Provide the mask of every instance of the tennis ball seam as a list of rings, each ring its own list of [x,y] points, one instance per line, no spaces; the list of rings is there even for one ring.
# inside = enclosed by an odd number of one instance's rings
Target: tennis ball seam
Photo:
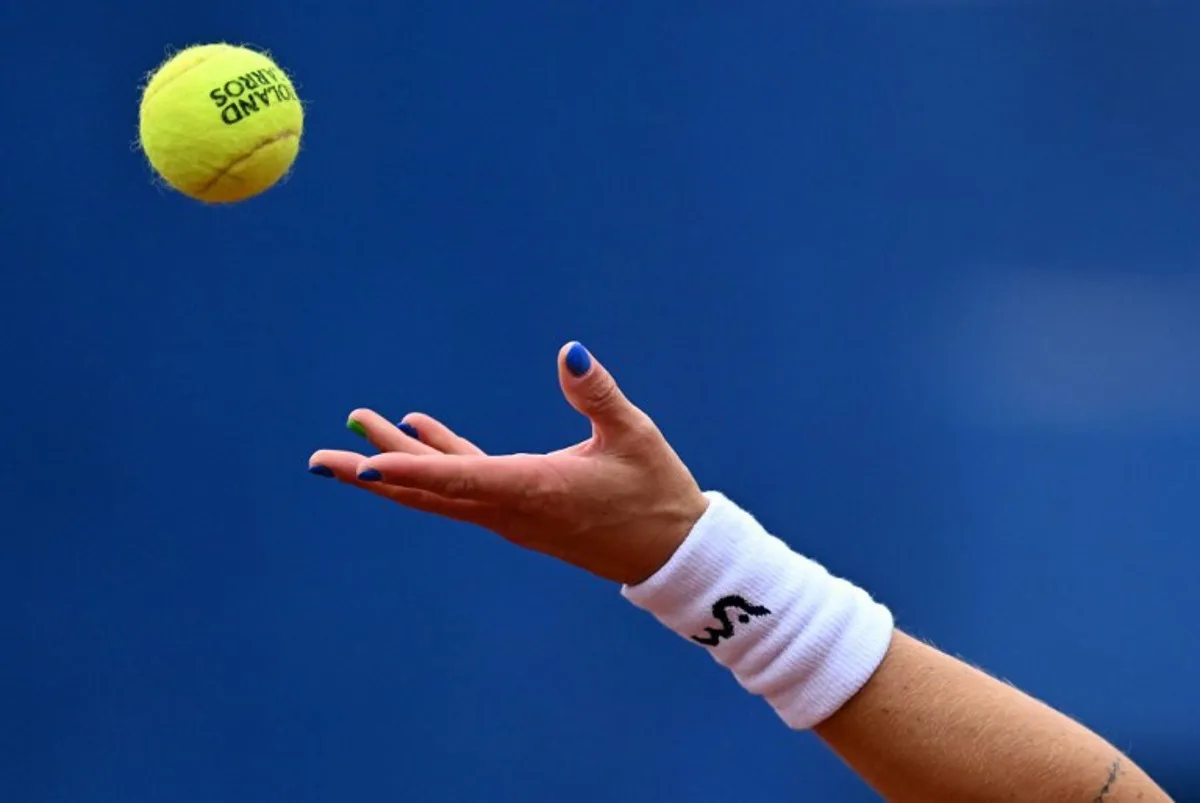
[[[206,64],[219,57],[228,53],[229,51],[225,49],[219,49],[190,64],[155,87],[154,91],[144,95],[140,104],[144,107],[164,89],[181,77],[199,66]],[[163,64],[169,63],[170,59]]]
[[[289,128],[278,132],[261,140],[248,150],[236,156],[214,174],[197,190],[198,194],[203,195],[213,188],[221,179],[225,177],[240,164],[246,161],[263,149],[273,144],[292,138],[297,138],[301,135],[298,130]]]

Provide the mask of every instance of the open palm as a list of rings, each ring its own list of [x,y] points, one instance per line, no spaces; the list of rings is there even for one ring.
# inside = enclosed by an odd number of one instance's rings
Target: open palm
[[[609,373],[580,345],[572,342],[559,351],[559,380],[567,400],[592,422],[591,438],[548,454],[489,455],[433,417],[418,413],[408,414],[398,426],[372,410],[358,409],[350,415],[351,428],[360,431],[381,453],[373,456],[339,450],[319,450],[310,459],[310,471],[363,488],[407,507],[484,527],[519,545],[568,562],[606,578],[625,583],[640,582],[664,564],[708,505],[694,479],[648,416],[626,399]]]

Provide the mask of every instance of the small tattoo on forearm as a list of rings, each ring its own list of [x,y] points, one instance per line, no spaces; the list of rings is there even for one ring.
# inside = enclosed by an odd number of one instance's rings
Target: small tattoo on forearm
[[[1116,759],[1110,768],[1107,779],[1097,795],[1093,800],[1093,803],[1103,803],[1108,797],[1118,778],[1122,773],[1121,759]]]

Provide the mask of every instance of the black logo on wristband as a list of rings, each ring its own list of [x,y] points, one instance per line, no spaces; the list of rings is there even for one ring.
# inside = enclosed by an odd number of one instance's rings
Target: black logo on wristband
[[[731,610],[739,611],[736,617],[740,623],[745,624],[749,622],[752,617],[760,617],[772,613],[765,607],[751,604],[741,596],[731,595],[720,599],[712,606],[712,615],[722,625],[719,629],[709,627],[705,629],[707,636],[692,636],[691,639],[701,644],[709,646],[715,646],[723,639],[729,639],[736,633],[729,614]]]

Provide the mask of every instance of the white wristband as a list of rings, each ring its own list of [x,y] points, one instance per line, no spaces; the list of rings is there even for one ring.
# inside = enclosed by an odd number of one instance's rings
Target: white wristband
[[[622,588],[623,597],[652,614],[676,633],[706,647],[717,662],[731,670],[743,688],[766,699],[785,722],[794,729],[809,729],[833,714],[864,686],[879,666],[891,642],[894,624],[891,612],[853,584],[833,576],[819,564],[792,551],[784,542],[769,534],[754,517],[717,492],[709,492],[709,506],[673,557],[646,582]]]

